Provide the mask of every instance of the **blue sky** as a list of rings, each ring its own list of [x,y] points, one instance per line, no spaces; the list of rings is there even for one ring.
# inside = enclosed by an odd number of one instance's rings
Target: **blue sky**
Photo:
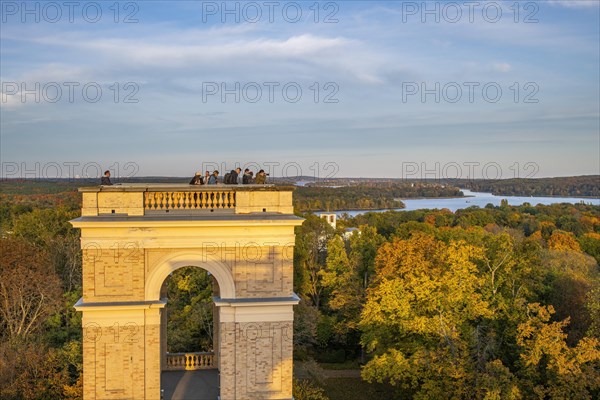
[[[187,176],[202,168],[231,169],[236,163],[269,169],[276,175],[296,175],[352,177],[466,177],[562,176],[600,173],[599,1],[506,2],[480,1],[470,6],[463,2],[342,1],[332,2],[203,2],[199,1],[75,2],[71,9],[59,2],[22,2],[2,1],[1,46],[1,141],[2,177],[95,175],[98,168],[111,168],[116,175]]]

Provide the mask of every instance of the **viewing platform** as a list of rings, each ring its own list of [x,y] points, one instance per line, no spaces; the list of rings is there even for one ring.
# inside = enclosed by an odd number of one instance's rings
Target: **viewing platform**
[[[258,185],[206,185],[170,184],[143,184],[120,184],[109,186],[84,187],[79,189],[83,196],[82,207],[82,217],[109,216],[187,216],[216,214],[227,215],[260,213],[293,214],[292,198],[293,186]]]

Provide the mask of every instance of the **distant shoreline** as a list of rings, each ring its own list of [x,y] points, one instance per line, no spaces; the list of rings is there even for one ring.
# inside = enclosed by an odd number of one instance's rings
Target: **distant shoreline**
[[[408,200],[430,200],[441,199],[468,198],[472,198],[477,196],[468,195],[470,196],[449,196],[429,197],[421,197],[401,198],[394,199],[397,200],[401,201]]]
[[[359,208],[346,208],[342,210],[315,210],[299,211],[302,213],[335,213],[344,212],[363,211],[367,212],[376,211],[387,211],[402,210],[407,207],[403,207],[405,208],[382,208],[384,209],[378,208],[371,209]]]
[[[460,189],[463,190],[467,190],[473,193],[483,193],[490,194],[497,197],[505,197],[542,198],[574,198],[589,199],[600,200],[600,197],[589,196],[583,195],[574,196],[564,195],[538,195],[510,194],[497,194],[490,192],[477,192],[470,189]],[[401,201],[406,200],[429,200],[442,199],[465,198],[476,198],[479,196],[469,195],[463,196],[451,196],[429,197],[396,198]]]
[[[576,198],[589,199],[600,200],[600,197],[581,195],[576,196],[562,195],[513,195],[499,194],[489,193],[491,194],[497,197],[521,197],[526,198],[531,197],[536,198]],[[487,193],[489,192],[476,192],[479,193]],[[477,197],[475,196],[470,196],[473,197]]]

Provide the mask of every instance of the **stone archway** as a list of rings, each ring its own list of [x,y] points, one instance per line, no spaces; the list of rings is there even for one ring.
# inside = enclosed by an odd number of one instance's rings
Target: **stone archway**
[[[172,255],[160,262],[155,274],[148,279],[147,289],[158,286],[162,276],[167,275],[162,284],[160,300],[166,303],[161,313],[161,341],[160,345],[161,365],[161,394],[164,400],[184,399],[189,400],[213,400],[220,396],[219,353],[219,310],[212,299],[221,297],[220,285],[224,287],[226,293],[235,293],[233,280],[226,266],[215,260],[199,261],[203,258],[197,253],[186,252]],[[180,297],[175,308],[171,308],[172,295],[179,296],[170,290],[182,290],[186,292],[185,297],[195,297],[200,293],[167,283],[180,271],[184,274],[177,280],[184,284],[191,277],[193,283],[200,277],[204,301],[197,303],[189,298],[182,303]],[[193,331],[197,329],[204,333],[198,337],[198,331],[192,336],[201,341],[192,340],[177,329],[177,325]],[[195,322],[196,327],[192,328],[188,319],[185,323],[181,319],[183,311]],[[172,321],[171,311],[175,311],[176,320]],[[207,300],[205,296],[210,296],[210,304],[205,304]],[[188,311],[184,311],[184,307],[191,307]],[[209,293],[205,285],[210,285]],[[173,333],[178,339],[172,338]],[[177,324],[171,327],[171,323]],[[203,346],[197,346],[202,342]]]
[[[293,258],[294,228],[303,221],[292,214],[291,189],[270,187],[194,188],[187,185],[159,186],[132,186],[84,188],[82,217],[72,221],[73,226],[81,229],[83,257],[83,296],[75,307],[83,313],[84,347],[84,399],[160,399],[161,348],[164,302],[160,298],[160,288],[170,273],[183,266],[197,266],[210,272],[218,282],[220,293],[214,300],[219,333],[217,345],[221,400],[260,400],[273,399],[290,400],[292,396],[292,340],[293,306],[299,301],[293,292]]]
[[[225,298],[235,299],[235,283],[231,272],[227,264],[221,262],[213,255],[209,255],[200,250],[186,250],[182,251],[175,251],[166,255],[155,263],[158,264],[152,268],[146,281],[145,290],[145,301],[155,301],[160,300],[160,292],[163,282],[171,273],[180,268],[191,266],[199,267],[209,272],[217,281],[219,285],[220,297]]]
[[[179,251],[175,250],[154,261],[148,267],[149,272],[145,287],[145,301],[165,301],[165,305],[169,301],[161,297],[161,288],[171,274],[181,268],[192,267],[203,269],[213,276],[218,288],[218,295],[214,298],[235,298],[235,283],[231,271],[226,263],[220,262],[218,258],[207,254],[201,250],[187,250]],[[176,357],[167,353],[167,315],[165,307],[161,313],[160,342],[161,372],[177,370],[216,369],[221,370],[220,361],[220,339],[219,310],[213,301],[214,343],[214,354],[208,354],[190,353]],[[164,376],[161,376],[161,390],[164,389],[163,380]]]

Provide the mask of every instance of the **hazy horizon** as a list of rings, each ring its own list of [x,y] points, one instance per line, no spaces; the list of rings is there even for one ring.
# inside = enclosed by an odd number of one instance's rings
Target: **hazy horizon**
[[[339,176],[327,178],[307,176],[277,176],[271,175],[270,178],[281,179],[302,179],[308,182],[312,181],[335,180],[370,179],[389,180],[425,181],[458,180],[471,180],[470,178],[431,178],[409,177],[404,178],[400,177],[364,176],[349,176],[345,177]],[[100,176],[96,177],[86,177],[82,176],[66,177],[65,176],[27,177],[10,176],[8,177],[1,177],[0,181],[15,180],[51,180],[55,179],[66,180],[89,180],[100,179]],[[111,175],[111,179],[134,179],[138,180],[146,178],[157,179],[164,179],[168,178],[179,179],[189,179],[193,174],[191,175],[138,175],[134,176],[118,175],[119,176]],[[528,178],[515,178],[509,177],[496,179],[478,178],[472,178],[472,180],[500,180],[521,179],[542,179],[565,178],[592,177],[600,177],[600,174],[589,174],[585,175],[548,176],[546,177],[539,176]],[[225,175],[220,173],[219,177]]]

